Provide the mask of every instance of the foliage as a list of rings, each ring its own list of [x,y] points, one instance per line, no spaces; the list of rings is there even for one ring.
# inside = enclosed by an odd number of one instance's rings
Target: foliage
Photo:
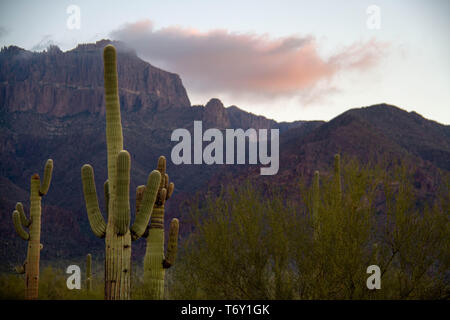
[[[333,174],[321,176],[320,183],[319,205],[314,205],[314,187],[300,182],[300,194],[298,199],[287,199],[282,189],[272,188],[264,193],[249,183],[227,188],[217,197],[209,197],[203,207],[193,206],[191,214],[195,227],[193,232],[183,243],[180,251],[181,259],[175,270],[170,286],[169,297],[176,299],[439,299],[448,298],[450,293],[449,253],[450,235],[448,216],[449,203],[448,184],[435,202],[421,208],[417,206],[412,184],[407,168],[400,166],[389,171],[382,170],[378,167],[362,166],[357,162],[349,160]],[[381,268],[381,290],[369,290],[366,285],[367,267],[375,264]]]
[[[450,295],[450,230],[448,215],[450,211],[449,178],[443,174],[446,183],[434,195],[434,201],[427,204],[418,203],[409,169],[403,166],[385,170],[380,167],[362,166],[356,161],[346,159],[342,165],[331,170],[300,179],[298,197],[288,198],[288,192],[281,187],[272,187],[263,191],[256,184],[245,183],[224,189],[219,195],[208,195],[192,205],[190,213],[193,224],[192,232],[181,241],[179,261],[165,277],[165,298],[176,299],[448,299]],[[104,271],[101,257],[96,257],[97,262],[93,264],[92,291],[88,292],[82,280],[82,290],[68,290],[66,286],[67,275],[62,267],[74,262],[59,260],[41,270],[39,285],[39,299],[104,299]],[[0,274],[0,299],[24,299],[23,275]],[[143,266],[138,266],[131,271],[132,299],[147,299]],[[381,270],[381,290],[369,290],[366,285],[367,269],[371,265],[378,265]],[[79,265],[84,265],[85,257],[81,257]]]
[[[87,291],[83,281],[81,290],[68,290],[66,283],[68,276],[63,269],[56,268],[49,266],[44,268],[41,272],[39,284],[39,300],[96,300],[103,299],[104,295],[103,279],[93,277],[92,290]],[[24,284],[23,275],[11,274],[0,274],[0,299],[3,300],[11,299],[15,300],[19,300],[24,298],[25,285]]]

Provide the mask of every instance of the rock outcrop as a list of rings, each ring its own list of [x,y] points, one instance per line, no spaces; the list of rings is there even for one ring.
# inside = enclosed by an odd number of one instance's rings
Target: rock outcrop
[[[222,103],[219,99],[214,98],[209,100],[209,102],[205,105],[203,115],[203,122],[206,127],[216,127],[220,129],[230,128],[230,121],[227,114],[226,110]]]
[[[0,109],[10,112],[21,111],[34,111],[38,113],[61,117],[70,116],[84,112],[95,113],[103,113],[103,79],[102,48],[111,41],[103,40],[93,44],[78,45],[75,49],[65,52],[54,46],[43,52],[30,52],[15,46],[3,48],[0,53]],[[179,76],[159,69],[140,59],[132,50],[128,49],[121,43],[113,42],[118,48],[118,68],[121,103],[121,108],[125,111],[146,112],[170,108],[181,108],[190,107],[190,102],[185,89]]]

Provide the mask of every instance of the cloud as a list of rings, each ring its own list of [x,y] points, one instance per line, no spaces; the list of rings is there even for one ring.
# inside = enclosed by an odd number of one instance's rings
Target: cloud
[[[204,32],[177,26],[155,29],[151,20],[143,20],[138,22],[124,25],[110,34],[113,39],[123,41],[135,49],[139,55],[153,64],[170,71],[180,74],[188,88],[203,93],[212,93],[219,92],[234,96],[254,96],[274,98],[301,95],[305,96],[307,101],[317,101],[316,94],[321,95],[338,90],[332,82],[337,75],[349,71],[363,71],[375,65],[384,53],[386,45],[373,40],[365,42],[358,42],[346,47],[340,48],[337,52],[326,58],[320,56],[318,44],[312,36],[301,37],[295,36],[272,38],[265,34],[260,35],[252,33],[234,33],[223,29]]]

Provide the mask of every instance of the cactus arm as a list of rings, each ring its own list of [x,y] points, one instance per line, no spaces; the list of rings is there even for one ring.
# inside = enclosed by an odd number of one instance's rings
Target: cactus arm
[[[167,252],[166,256],[163,262],[163,268],[167,269],[171,267],[174,263],[176,258],[177,250],[178,235],[179,229],[179,223],[178,219],[174,218],[171,222],[170,226],[168,243]]]
[[[52,177],[53,165],[53,161],[52,159],[48,159],[45,166],[44,173],[44,177],[42,181],[40,186],[39,193],[41,196],[44,195],[46,195],[49,189]]]
[[[164,176],[164,184],[163,188],[167,189],[166,190],[168,189],[169,177],[167,173],[165,173]]]
[[[165,189],[166,181],[166,160],[164,156],[160,156],[158,160],[157,168],[156,170],[160,172],[161,176],[161,179],[158,192],[156,201],[158,205],[160,204],[162,199],[160,197],[161,191],[164,187]]]
[[[142,186],[138,186],[136,190],[136,217],[138,216],[142,202],[144,194],[146,187],[145,185],[140,185]],[[149,226],[147,225],[144,232],[141,236],[142,237],[147,238],[149,229]],[[135,238],[132,234],[132,240],[134,241],[138,239],[136,236]]]
[[[166,160],[164,156],[161,156],[158,158],[157,169],[161,174],[163,179],[164,176],[165,178],[166,170]],[[164,186],[164,179],[161,185],[163,188]]]
[[[157,170],[161,172],[162,178],[159,190],[160,194],[160,196],[158,200],[158,202],[163,204],[164,202],[170,198],[174,190],[174,183],[169,183],[169,176],[166,172],[166,160],[164,156],[160,156],[158,160]],[[167,190],[163,198],[161,193],[162,189],[163,189]]]
[[[143,197],[146,187],[145,185],[141,185],[136,188],[136,215],[140,214],[139,213],[140,208],[143,198]]]
[[[96,190],[94,179],[94,175],[93,168],[89,165],[84,165],[81,170],[82,176],[83,192],[84,194],[87,212],[90,225],[93,232],[97,237],[102,238],[105,236],[106,230],[106,225],[103,216],[102,216],[99,208]]]
[[[174,189],[174,183],[172,182],[168,185],[166,199],[167,200],[172,196]],[[167,175],[167,179],[168,181],[168,177]]]
[[[153,170],[149,175],[146,188],[144,192],[142,201],[140,205],[139,212],[134,223],[131,228],[132,240],[136,240],[142,236],[145,231],[150,219],[151,213],[152,213],[156,198],[161,179],[161,175],[159,171]]]
[[[23,229],[20,215],[19,211],[15,210],[14,209],[13,215],[13,219],[14,227],[18,235],[24,240],[28,241],[30,238],[29,233]]]
[[[114,215],[114,223],[116,230],[119,235],[123,235],[128,231],[130,223],[130,213],[129,196],[130,174],[130,155],[126,150],[122,150],[119,154],[117,158],[116,189],[115,204]]]
[[[109,215],[109,200],[110,196],[109,191],[109,182],[107,179],[104,184],[104,193],[105,203],[106,217],[110,216]]]
[[[19,201],[16,205],[16,210],[19,212],[20,216],[21,223],[23,227],[29,227],[31,223],[31,220],[28,219],[25,214],[22,203],[20,202]]]

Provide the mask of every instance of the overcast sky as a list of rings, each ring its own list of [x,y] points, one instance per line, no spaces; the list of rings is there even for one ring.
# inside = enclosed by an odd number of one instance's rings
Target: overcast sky
[[[140,57],[156,66],[180,74],[192,104],[205,104],[212,96],[221,99],[226,106],[236,105],[245,110],[280,121],[330,119],[348,109],[385,102],[410,111],[414,110],[427,118],[450,125],[450,46],[449,41],[450,19],[450,0],[335,1],[262,1],[190,1],[186,0],[144,1],[63,1],[15,1],[0,1],[0,45],[17,45],[27,49],[40,51],[54,43],[64,50],[72,49],[79,43],[93,42],[105,38],[121,40],[136,50]],[[76,5],[80,11],[79,30],[76,26],[75,10],[68,12],[69,5]],[[377,7],[380,14],[377,20]]]

